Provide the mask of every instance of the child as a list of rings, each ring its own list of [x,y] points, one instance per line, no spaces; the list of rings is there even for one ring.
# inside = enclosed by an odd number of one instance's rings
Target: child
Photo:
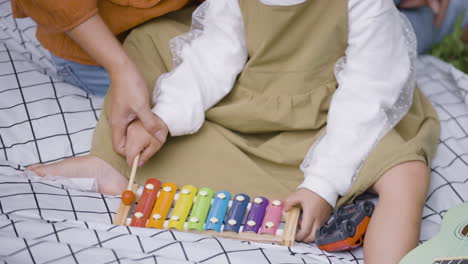
[[[286,197],[286,210],[300,204],[304,212],[296,240],[309,242],[314,240],[315,231],[329,216],[332,208],[350,201],[366,190],[377,193],[380,198],[367,232],[364,250],[366,263],[396,263],[418,243],[421,214],[429,182],[429,166],[438,141],[439,124],[434,110],[415,85],[413,61],[417,53],[414,33],[390,0],[208,0],[195,11],[191,31],[176,38],[168,45],[168,40],[188,30],[189,19],[181,13],[174,13],[134,30],[125,43],[126,50],[139,67],[149,87],[154,87],[154,119],[160,128],[154,136],[145,130],[141,121],[135,121],[128,127],[125,148],[127,160],[113,151],[107,114],[113,101],[106,100],[101,118],[95,130],[91,155],[67,160],[56,164],[33,168],[38,174],[58,174],[73,177],[97,176],[100,191],[117,194],[124,190],[130,164],[137,154],[142,153],[138,179],[141,184],[150,176],[182,185],[190,183],[215,189],[272,197]],[[172,137],[165,142],[169,131]],[[170,51],[174,54],[172,66]]]

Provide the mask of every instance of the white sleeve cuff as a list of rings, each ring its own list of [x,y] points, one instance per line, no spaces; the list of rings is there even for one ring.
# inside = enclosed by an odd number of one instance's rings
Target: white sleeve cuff
[[[200,128],[203,122],[192,122],[189,120],[183,120],[188,118],[181,109],[181,105],[174,105],[161,103],[157,103],[151,111],[160,118],[168,127],[171,136],[180,136],[184,135],[193,134],[197,132]],[[202,116],[197,118],[193,117],[189,119],[203,119],[205,114],[201,113]],[[189,126],[185,125],[187,124],[192,124]],[[195,114],[195,111],[190,113]]]
[[[331,206],[333,208],[335,207],[337,199],[339,194],[334,189],[332,184],[324,179],[325,178],[315,177],[311,177],[306,175],[304,182],[300,185],[299,185],[298,189],[301,188],[305,188],[310,190],[314,192],[320,196],[328,202]]]

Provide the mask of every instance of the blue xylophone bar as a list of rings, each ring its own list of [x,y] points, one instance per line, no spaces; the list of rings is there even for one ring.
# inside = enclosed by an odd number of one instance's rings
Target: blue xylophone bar
[[[247,207],[250,201],[250,197],[245,194],[238,194],[234,197],[233,202],[231,208],[226,218],[224,227],[223,231],[228,231],[239,232],[240,227],[242,223]]]
[[[228,208],[229,202],[231,198],[231,194],[225,191],[221,191],[216,193],[213,203],[208,215],[207,220],[205,224],[205,230],[214,230],[220,233],[223,222],[226,213]]]

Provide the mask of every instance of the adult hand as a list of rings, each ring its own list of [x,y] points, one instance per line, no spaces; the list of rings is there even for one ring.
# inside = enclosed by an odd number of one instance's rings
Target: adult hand
[[[111,86],[110,91],[111,101],[110,110],[108,114],[108,118],[112,133],[112,140],[115,151],[122,155],[126,155],[125,149],[127,138],[127,128],[132,121],[139,119],[142,125],[150,135],[164,143],[167,133],[167,127],[162,125],[151,111],[149,100],[148,90],[145,82],[141,75],[136,68],[133,63],[129,63],[120,71],[111,74]]]
[[[301,188],[288,197],[285,201],[284,211],[289,211],[293,206],[298,205],[302,205],[302,218],[299,224],[300,229],[296,235],[296,240],[301,241],[308,243],[314,241],[315,241],[315,236],[316,230],[322,226],[330,216],[332,209],[329,203],[320,196],[314,192],[308,189]]]
[[[111,106],[108,118],[112,131],[112,140],[115,151],[121,155],[125,155],[126,134],[128,125],[135,119],[141,120],[143,125],[148,132],[156,138],[160,139],[166,136],[162,130],[160,123],[156,122],[150,108],[148,92],[145,82],[135,65],[126,53],[120,43],[107,26],[99,15],[95,15],[66,33],[77,43],[93,58],[108,71],[111,79],[110,98]]]
[[[436,15],[435,14],[434,25],[436,27],[440,27],[442,23],[448,8],[449,2],[451,0],[401,0],[400,5],[401,8],[415,8],[429,5],[430,7]]]

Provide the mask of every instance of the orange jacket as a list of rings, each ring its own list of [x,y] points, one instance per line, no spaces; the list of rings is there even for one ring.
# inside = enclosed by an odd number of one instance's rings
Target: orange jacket
[[[111,30],[116,36],[129,30],[151,19],[182,8],[191,2],[191,0],[65,0],[12,0],[13,15],[18,18],[30,17],[38,24],[36,34],[37,38],[42,44],[46,48],[57,56],[80,63],[85,64],[96,65],[96,62],[64,32],[72,29],[98,13]]]

